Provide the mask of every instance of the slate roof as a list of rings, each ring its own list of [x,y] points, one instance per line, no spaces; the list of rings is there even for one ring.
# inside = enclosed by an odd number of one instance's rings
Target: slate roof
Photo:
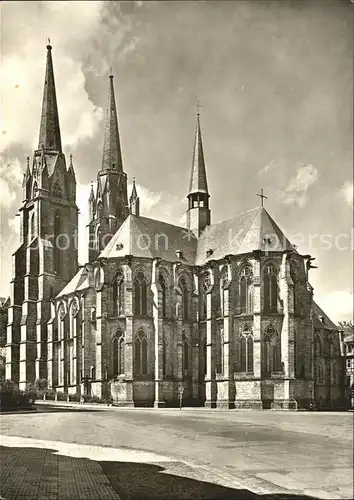
[[[0,297],[0,307],[6,307],[10,306],[10,297]]]
[[[99,256],[99,258],[110,258],[123,257],[126,255],[143,258],[152,258],[159,257],[166,261],[173,262],[180,260],[187,264],[193,265],[195,261],[197,242],[196,237],[184,228],[157,220],[130,214]],[[182,250],[183,254],[183,259],[178,259],[176,253],[177,250]]]
[[[345,335],[344,340],[345,343],[354,343],[354,333],[350,333],[350,334]]]
[[[88,272],[86,268],[82,267],[71,280],[56,297],[57,298],[74,293],[74,292],[87,289],[89,286]]]
[[[239,214],[229,219],[210,226],[205,229],[199,238],[196,265],[203,265],[206,261],[206,253],[209,249],[213,251],[209,258],[218,260],[229,254],[238,255],[251,252],[254,250],[267,250],[271,251],[294,250],[294,248],[274,221],[263,207],[258,207]]]
[[[278,251],[285,249],[293,249],[293,247],[267,212],[262,206],[258,208],[244,212],[228,220],[207,227],[198,240],[193,234],[185,228],[169,224],[158,220],[130,215],[128,217],[99,256],[103,258],[114,258],[129,255],[142,258],[152,258],[159,257],[167,261],[174,262],[178,261],[176,251],[180,249],[183,253],[183,260],[186,264],[195,265],[204,265],[207,261],[207,250],[214,250],[208,259],[220,259],[229,254],[237,255],[251,252],[256,249]]]
[[[313,325],[315,329],[330,330],[336,331],[340,330],[340,328],[334,324],[322,309],[313,301]],[[322,316],[324,321],[320,320]]]

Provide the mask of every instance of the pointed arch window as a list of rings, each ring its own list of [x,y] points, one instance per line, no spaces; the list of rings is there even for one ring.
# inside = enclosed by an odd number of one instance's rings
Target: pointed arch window
[[[182,294],[182,314],[183,320],[188,320],[189,316],[189,293],[185,278],[181,278],[180,282],[180,286]]]
[[[182,372],[183,376],[187,376],[188,375],[189,367],[189,345],[187,337],[185,333],[183,333],[182,336]]]
[[[162,274],[160,272],[159,277],[159,284],[161,288],[161,315],[164,319],[166,316],[166,283],[164,278]]]
[[[52,192],[53,197],[61,199],[62,197],[62,189],[60,184],[58,180],[54,184]]]
[[[330,340],[329,343],[329,357],[332,358],[334,357],[334,345],[332,340]]]
[[[147,315],[147,284],[146,279],[144,274],[141,270],[136,276],[134,283],[134,287],[135,309],[135,315]]]
[[[206,336],[204,331],[200,335],[200,348],[199,352],[200,354],[200,358],[199,358],[201,362],[200,366],[202,375],[206,375],[207,371],[207,353]]]
[[[278,295],[278,290],[277,275],[275,267],[273,264],[268,264],[265,269],[264,274],[263,282],[264,292],[264,311],[268,313],[277,313]]]
[[[224,316],[225,314],[225,309],[226,311],[225,304],[225,296],[226,298],[225,290],[228,283],[228,273],[227,269],[223,269],[220,279],[220,297],[221,315]]]
[[[119,270],[116,274],[113,280],[112,287],[112,293],[113,311],[113,315],[120,315],[124,314],[124,296],[125,298],[124,291],[124,277],[122,271]]]
[[[125,339],[124,335],[122,331],[118,330],[112,340],[113,367],[113,376],[116,377],[120,375],[125,373]]]
[[[337,367],[336,360],[332,360],[331,363],[331,383],[334,385],[338,384],[337,383]]]
[[[297,268],[294,262],[290,262],[290,276],[293,283],[292,289],[293,303],[293,307],[294,313],[298,313],[298,306],[297,287],[298,277]]]
[[[324,382],[324,373],[323,368],[321,362],[318,367],[319,369],[319,383],[323,384]]]
[[[144,332],[141,329],[137,334],[134,341],[134,373],[137,375],[147,375],[147,365],[148,349],[148,345],[147,338]]]
[[[241,273],[240,278],[240,313],[246,313],[250,314],[253,310],[253,274],[251,266],[245,266]]]
[[[95,246],[97,251],[101,251],[103,249],[102,246],[102,235],[100,226],[98,225],[96,229]]]
[[[322,356],[322,343],[320,338],[316,335],[315,334],[314,343],[314,350],[315,358],[323,357]]]
[[[246,373],[252,373],[254,368],[253,367],[253,335],[252,331],[248,325],[246,325],[241,332],[240,343],[240,371]]]
[[[266,374],[270,374],[273,372],[277,372],[282,370],[281,362],[281,344],[279,335],[277,331],[274,327],[270,325],[267,329],[264,336],[264,354],[265,370]]]
[[[209,287],[210,279],[208,275],[208,273],[205,273],[202,278],[201,282],[200,291],[200,318],[204,321],[207,317],[207,291]]]
[[[165,339],[163,339],[162,346],[162,369],[163,375],[164,377],[167,373],[167,344]]]
[[[38,192],[38,185],[36,181],[35,181],[33,185],[32,194],[32,198],[35,198],[37,196]]]
[[[35,236],[35,215],[33,212],[30,219],[30,242]]]
[[[216,334],[216,373],[221,374],[224,372],[224,332],[223,328],[218,327]]]
[[[98,220],[101,220],[103,217],[103,206],[101,200],[100,200],[97,205],[97,216]]]
[[[62,270],[62,251],[60,247],[60,238],[62,230],[62,226],[61,215],[59,211],[55,212],[54,223],[54,271],[58,274],[60,275]]]

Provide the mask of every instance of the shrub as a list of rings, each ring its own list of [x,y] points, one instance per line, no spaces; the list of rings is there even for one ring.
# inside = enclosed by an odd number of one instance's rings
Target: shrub
[[[57,395],[57,400],[60,401],[67,401],[67,394],[66,394],[62,392],[58,392],[56,393]]]
[[[71,394],[69,395],[70,401],[75,402],[79,402],[80,400],[80,398],[81,396],[77,394]]]
[[[46,391],[45,390],[46,400],[50,400],[51,401],[55,399],[55,394],[56,394],[54,390],[50,389],[50,390]]]
[[[34,401],[30,394],[26,392],[20,391],[16,383],[8,380],[0,383],[0,407],[3,409],[10,409],[30,407]]]

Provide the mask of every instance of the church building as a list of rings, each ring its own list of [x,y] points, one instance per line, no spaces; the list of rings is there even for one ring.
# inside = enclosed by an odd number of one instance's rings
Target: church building
[[[23,182],[23,201],[21,207],[21,242],[13,256],[13,275],[8,319],[6,353],[6,378],[17,381],[21,390],[36,379],[47,379],[49,387],[58,392],[95,395],[101,398],[109,396],[113,386],[117,389],[115,403],[124,406],[175,406],[182,389],[184,404],[218,408],[295,409],[312,405],[330,407],[343,405],[344,370],[338,329],[315,303],[309,276],[313,257],[302,254],[293,246],[264,207],[262,191],[260,206],[213,224],[199,116],[197,112],[194,150],[186,202],[186,227],[144,217],[135,183],[129,198],[121,150],[113,76],[108,80],[108,104],[105,116],[102,162],[97,173],[97,188],[89,193],[88,262],[79,267],[77,247],[78,215],[75,172],[72,157],[67,161],[62,149],[51,48],[48,44],[43,100],[38,146],[31,161],[28,157]]]

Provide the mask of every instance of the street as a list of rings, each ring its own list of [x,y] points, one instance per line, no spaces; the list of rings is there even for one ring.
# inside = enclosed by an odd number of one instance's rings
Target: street
[[[280,412],[231,411],[227,412],[192,409],[175,410],[127,409],[54,408],[49,405],[38,405],[38,412],[1,415],[2,454],[2,469],[6,469],[6,462],[16,467],[16,460],[10,449],[58,449],[68,443],[83,445],[59,450],[61,456],[79,457],[99,463],[112,491],[118,493],[118,497],[109,496],[108,489],[104,498],[259,498],[255,495],[285,498],[352,498],[353,482],[353,456],[352,413]],[[3,479],[3,496],[8,499],[22,497],[8,485],[11,496],[6,496],[6,483]],[[145,470],[148,465],[158,467],[152,475]],[[65,490],[58,498],[70,498],[70,490]],[[56,498],[57,490],[42,498]],[[187,482],[176,484],[176,479],[183,477]],[[40,441],[19,440],[14,437],[29,438]],[[111,447],[110,456],[105,458],[109,450],[99,447]],[[95,495],[84,498],[99,498],[99,492]],[[142,485],[139,475],[145,478]],[[75,468],[72,463],[68,470]]]

